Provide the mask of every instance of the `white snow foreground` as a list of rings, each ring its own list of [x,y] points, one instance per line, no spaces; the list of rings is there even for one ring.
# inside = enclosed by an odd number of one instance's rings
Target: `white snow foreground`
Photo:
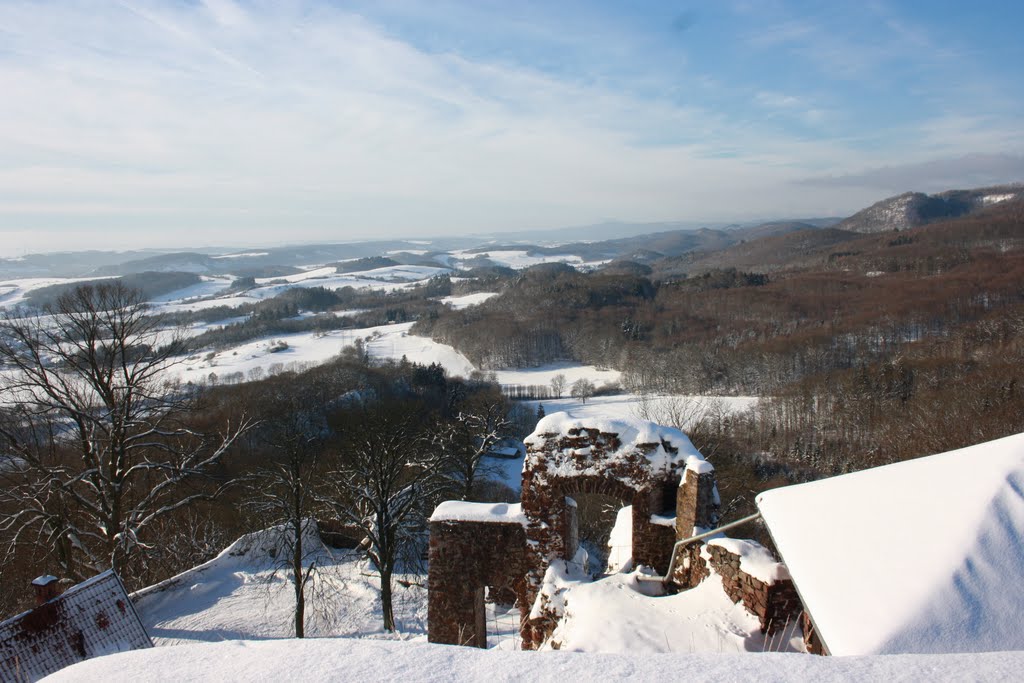
[[[159,646],[231,639],[287,638],[294,634],[294,595],[289,573],[284,528],[278,527],[241,537],[212,560],[132,595],[136,608],[154,643]],[[316,571],[307,587],[306,634],[310,636],[354,636],[368,638],[396,638],[423,637],[426,632],[426,600],[425,577],[418,575],[396,575],[394,602],[397,633],[384,633],[382,625],[379,578],[363,557],[354,551],[334,550],[323,545],[314,526],[304,534],[305,566],[316,561]]]
[[[465,647],[336,638],[296,640],[236,641],[136,651],[88,660],[47,677],[47,681],[163,682],[194,681],[242,682],[261,681],[355,681],[402,680],[432,682],[459,681],[584,681],[588,680],[697,681],[712,682],[746,680],[766,682],[811,681],[918,681],[1015,680],[1024,668],[1024,653],[830,658],[791,654],[730,655],[545,653],[488,651]]]
[[[672,595],[665,595],[659,582],[644,581],[645,570],[611,575],[592,582],[559,568],[563,563],[553,563],[545,578],[544,591],[554,596],[550,601],[562,617],[545,648],[566,651],[614,653],[727,653],[802,652],[802,639],[796,624],[773,637],[760,634],[758,619],[739,604],[734,604],[723,590],[720,577],[714,572],[695,588]]]
[[[758,506],[824,644],[833,655],[970,652],[1024,650],[1024,506],[1024,433],[958,450],[809,483],[770,490],[757,497]]]

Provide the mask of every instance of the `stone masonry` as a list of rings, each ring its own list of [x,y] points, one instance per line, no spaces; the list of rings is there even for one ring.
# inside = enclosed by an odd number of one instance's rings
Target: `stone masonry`
[[[761,632],[772,634],[785,628],[787,624],[798,619],[802,612],[803,608],[792,581],[787,579],[764,581],[741,570],[741,557],[720,546],[708,545],[706,547],[711,559],[710,565],[721,578],[724,591],[735,602],[742,602],[745,608],[759,619]]]
[[[484,622],[484,590],[488,589],[499,602],[518,599],[522,593],[526,569],[524,561],[526,544],[525,531],[521,524],[465,521],[443,521],[430,523],[428,602],[428,642],[486,647],[486,626]]]
[[[527,527],[528,551],[524,606],[532,605],[548,565],[555,559],[571,559],[575,550],[567,541],[575,536],[575,523],[568,524],[571,514],[566,498],[583,493],[607,494],[633,506],[632,537],[634,563],[647,565],[660,572],[667,571],[674,536],[672,528],[651,522],[651,514],[674,514],[675,496],[680,477],[677,470],[651,471],[647,455],[660,447],[675,452],[667,443],[637,444],[633,450],[623,455],[620,450],[622,445],[617,434],[584,428],[571,430],[566,434],[541,434],[541,439],[530,447],[524,468],[521,498],[523,513],[531,520]],[[532,649],[540,645],[547,629],[524,618],[522,629],[524,649]],[[616,452],[615,459],[607,456]]]

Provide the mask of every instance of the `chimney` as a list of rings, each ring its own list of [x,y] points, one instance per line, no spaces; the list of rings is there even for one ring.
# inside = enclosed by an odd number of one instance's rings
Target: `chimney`
[[[63,592],[58,578],[51,575],[43,575],[38,577],[31,582],[35,595],[37,607],[58,596]]]

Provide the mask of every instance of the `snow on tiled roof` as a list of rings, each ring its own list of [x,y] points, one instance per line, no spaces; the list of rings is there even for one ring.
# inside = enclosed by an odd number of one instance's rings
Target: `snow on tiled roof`
[[[70,665],[93,657],[153,646],[118,576],[111,569],[71,588],[61,595],[34,609],[0,623],[0,683],[34,681]]]
[[[958,450],[809,483],[770,490],[758,496],[757,504],[823,641],[833,655],[1002,651],[1024,649],[1024,633],[1020,615],[1024,613],[1024,433]]]

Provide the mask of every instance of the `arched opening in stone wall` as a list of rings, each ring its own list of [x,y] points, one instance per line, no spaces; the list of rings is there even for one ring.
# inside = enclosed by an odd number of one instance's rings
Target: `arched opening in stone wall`
[[[594,577],[608,572],[610,556],[614,555],[617,567],[627,558],[631,557],[632,535],[631,500],[600,493],[582,493],[569,497],[577,504],[578,545],[587,552],[589,559],[589,573]],[[622,510],[629,517],[625,521],[625,528],[617,529],[614,549],[610,547],[613,529]]]
[[[582,477],[561,480],[555,488],[559,494],[565,497],[567,505],[575,504],[575,514],[570,516],[575,522],[575,529],[567,529],[567,534],[576,540],[576,544],[570,544],[571,548],[582,547],[589,554],[589,573],[594,576],[608,573],[609,541],[617,522],[621,522],[616,530],[617,562],[619,566],[632,558],[632,546],[635,523],[632,515],[633,505],[646,496],[631,486],[611,477]],[[647,506],[641,503],[640,508],[644,510]],[[623,519],[619,519],[621,510]]]

